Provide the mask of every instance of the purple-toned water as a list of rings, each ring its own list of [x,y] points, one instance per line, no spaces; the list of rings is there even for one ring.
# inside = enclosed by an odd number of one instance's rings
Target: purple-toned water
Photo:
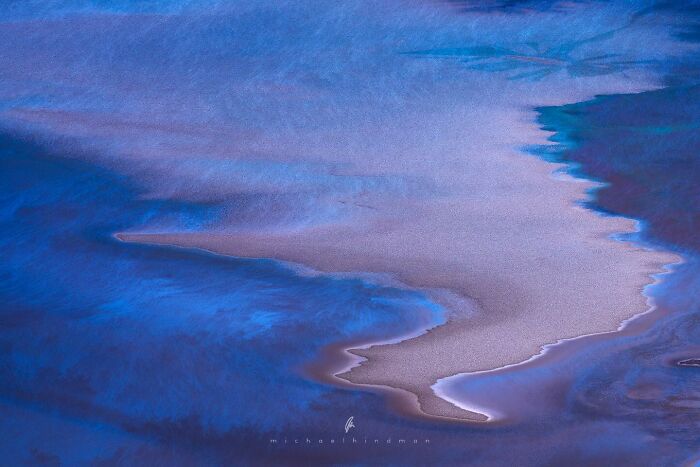
[[[0,458],[5,465],[274,465],[287,464],[488,465],[682,465],[700,461],[700,369],[692,361],[700,357],[700,194],[698,54],[700,7],[693,2],[306,2],[11,2],[0,5],[0,215],[3,262],[0,268],[0,401],[2,436]],[[439,248],[457,225],[431,225],[432,244],[359,271],[341,267],[363,258],[341,250],[365,225],[378,226],[363,246],[380,250],[382,237],[412,242],[402,221],[414,211],[427,229],[435,206],[447,206],[441,219],[460,216],[450,200],[470,199],[476,212],[487,203],[474,194],[508,189],[512,214],[485,226],[517,224],[498,248],[508,252],[537,242],[518,213],[541,175],[524,171],[539,159],[565,163],[569,174],[603,183],[584,204],[588,210],[637,220],[641,231],[618,240],[678,255],[684,260],[644,291],[656,308],[617,333],[584,338],[550,348],[544,357],[517,367],[440,379],[440,391],[454,401],[498,415],[495,423],[475,424],[412,415],[393,404],[381,388],[363,388],[318,377],[330,350],[356,343],[392,340],[446,323],[455,311],[432,290],[431,276],[415,267],[397,280],[384,274],[415,260],[449,272],[464,270],[444,258],[469,258],[473,252]],[[294,238],[300,232],[318,232],[318,242],[283,251],[284,244],[253,243],[247,259],[193,249],[119,241],[115,234],[215,235],[230,238]],[[563,291],[575,298],[588,296],[585,272],[572,267]],[[491,288],[499,289],[493,260],[476,268]],[[326,231],[336,235],[337,243],[324,244]],[[536,286],[546,292],[554,283],[543,280]],[[311,256],[315,248],[338,256]]]

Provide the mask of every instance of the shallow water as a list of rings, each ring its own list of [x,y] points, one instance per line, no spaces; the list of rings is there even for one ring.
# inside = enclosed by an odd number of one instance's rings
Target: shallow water
[[[88,455],[82,448],[108,458],[117,447],[108,442],[122,429],[141,442],[164,435],[176,439],[234,437],[247,430],[264,433],[300,423],[315,427],[339,392],[303,379],[297,370],[326,344],[360,334],[376,340],[389,337],[385,329],[400,336],[419,324],[430,327],[443,321],[442,310],[415,292],[371,285],[359,280],[303,277],[270,261],[223,258],[201,252],[125,244],[111,237],[112,232],[147,221],[153,216],[166,215],[176,224],[203,225],[217,215],[210,206],[138,200],[140,190],[122,177],[64,157],[33,143],[5,137],[1,142],[3,180],[2,249],[4,258],[2,291],[3,353],[2,371],[4,408],[8,414],[21,409],[54,423],[74,425],[76,429],[97,425],[72,443],[41,432],[47,426],[31,422],[31,432],[21,430],[25,415],[4,430],[19,430],[22,436],[5,438],[4,455],[19,460],[31,455],[36,435],[53,445],[49,451],[69,463]],[[346,392],[345,407],[358,397]]]
[[[641,2],[402,2],[381,4],[292,2],[265,6],[202,2],[77,2],[11,3],[2,6],[0,92],[3,130],[0,146],[1,277],[0,453],[7,464],[203,465],[339,463],[521,465],[677,465],[700,456],[700,371],[677,362],[700,357],[700,205],[698,148],[697,7]],[[421,291],[373,279],[309,273],[271,260],[224,257],[197,250],[126,243],[113,237],[117,232],[231,232],[286,231],[358,221],[368,199],[436,199],[451,194],[428,173],[459,182],[453,159],[464,150],[497,150],[525,145],[521,155],[574,164],[571,173],[608,184],[592,193],[587,208],[640,220],[642,231],[625,239],[679,254],[686,260],[647,292],[659,308],[629,333],[582,341],[536,364],[510,370],[450,379],[450,396],[503,414],[503,423],[475,425],[409,417],[394,411],[382,393],[335,386],[312,379],[305,370],[331,344],[356,340],[381,341],[444,323],[449,313]],[[531,129],[525,108],[537,106],[542,129],[553,133],[553,145],[533,147],[542,135]],[[459,134],[457,114],[472,131],[464,140],[444,137]],[[351,415],[356,426],[346,436],[343,426]],[[403,158],[407,161],[403,172],[390,163]],[[338,163],[337,153],[347,154],[348,164]],[[472,107],[454,112],[458,100]],[[590,100],[596,92],[616,94]]]

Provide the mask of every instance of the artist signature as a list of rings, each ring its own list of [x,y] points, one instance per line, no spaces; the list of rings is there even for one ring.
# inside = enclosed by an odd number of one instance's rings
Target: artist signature
[[[350,429],[355,427],[354,422],[354,416],[352,416],[348,418],[345,424],[345,431],[346,435],[348,433]]]

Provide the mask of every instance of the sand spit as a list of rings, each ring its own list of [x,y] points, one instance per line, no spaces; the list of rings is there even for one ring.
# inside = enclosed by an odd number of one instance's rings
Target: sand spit
[[[635,231],[633,220],[601,216],[577,205],[595,184],[579,180],[565,181],[550,175],[562,166],[501,148],[495,151],[470,152],[462,170],[451,169],[442,180],[449,194],[419,199],[367,194],[362,203],[376,208],[370,211],[357,208],[358,215],[351,222],[284,231],[161,234],[147,233],[122,233],[119,238],[126,241],[195,247],[238,257],[271,258],[303,264],[323,272],[368,272],[391,275],[406,285],[423,290],[442,289],[476,301],[481,311],[464,317],[461,309],[452,309],[449,322],[418,337],[394,344],[352,350],[353,354],[368,359],[340,377],[357,384],[384,385],[416,394],[422,411],[435,416],[484,420],[482,415],[467,412],[436,396],[430,387],[438,380],[454,374],[487,370],[521,362],[539,353],[542,346],[567,338],[616,330],[622,321],[649,309],[642,289],[652,282],[651,275],[662,272],[664,264],[678,261],[674,255],[650,251],[611,239],[611,234]],[[439,178],[446,165],[436,164],[435,177]]]

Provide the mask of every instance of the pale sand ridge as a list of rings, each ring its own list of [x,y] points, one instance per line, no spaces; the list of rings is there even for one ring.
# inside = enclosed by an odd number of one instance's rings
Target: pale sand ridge
[[[602,216],[575,205],[593,184],[555,180],[549,174],[559,166],[512,151],[472,152],[468,160],[469,170],[458,174],[464,186],[473,189],[419,201],[377,196],[367,202],[376,207],[371,218],[346,225],[323,226],[287,232],[198,234],[121,234],[123,240],[197,247],[239,257],[272,258],[299,263],[327,272],[350,271],[388,273],[406,285],[424,290],[445,289],[477,301],[482,312],[468,319],[453,319],[421,336],[398,343],[352,351],[368,360],[341,377],[354,383],[391,386],[417,394],[422,412],[436,416],[479,419],[484,417],[468,413],[437,397],[430,388],[438,379],[459,373],[490,369],[521,362],[538,353],[542,345],[577,336],[615,330],[623,320],[648,309],[642,289],[653,280],[649,276],[662,270],[662,265],[677,260],[672,255],[649,251],[608,238],[612,233],[633,231],[632,220]]]

